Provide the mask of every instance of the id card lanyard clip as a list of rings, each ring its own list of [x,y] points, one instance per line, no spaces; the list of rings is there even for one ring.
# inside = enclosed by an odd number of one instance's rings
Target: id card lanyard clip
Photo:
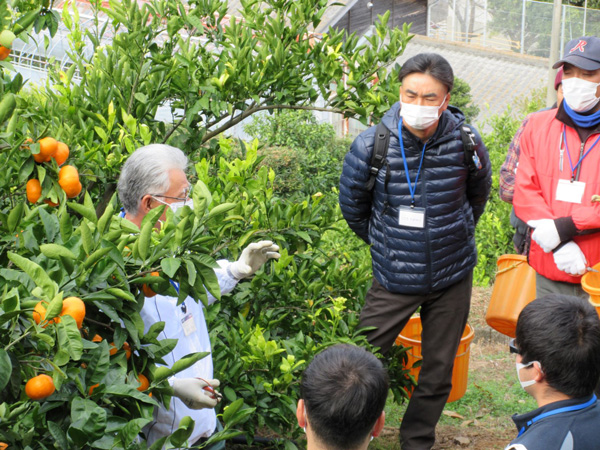
[[[422,166],[427,143],[424,144],[420,161],[417,173],[415,180],[414,185],[411,183],[409,170],[408,165],[406,159],[402,135],[402,117],[400,117],[398,124],[398,130],[400,147],[402,156],[408,185],[411,198],[411,208],[415,209],[415,196],[416,188],[418,180],[421,170]]]

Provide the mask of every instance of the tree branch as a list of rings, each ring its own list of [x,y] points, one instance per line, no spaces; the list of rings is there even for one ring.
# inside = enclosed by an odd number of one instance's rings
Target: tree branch
[[[232,119],[225,124],[210,132],[206,133],[202,139],[202,144],[241,122],[246,118],[259,111],[284,109],[299,110],[330,112],[342,114],[349,111],[322,107],[299,105],[265,105],[247,109],[243,113]]]

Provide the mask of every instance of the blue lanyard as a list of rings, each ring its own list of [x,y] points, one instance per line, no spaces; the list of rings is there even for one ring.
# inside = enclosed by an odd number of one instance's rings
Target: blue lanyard
[[[533,424],[542,419],[550,416],[567,412],[576,411],[584,409],[594,404],[597,400],[595,393],[590,400],[582,404],[565,407],[543,413],[535,417],[526,423],[526,425],[522,427],[518,434],[518,437],[522,435],[526,430],[529,427]]]
[[[414,196],[415,198],[416,187],[422,166],[425,151],[427,143],[424,144],[419,166],[417,174],[415,179],[414,186],[411,183],[409,171],[405,155],[401,128],[402,126],[402,117],[400,117],[398,124],[398,130],[400,147],[403,159],[404,166],[410,194],[412,199],[411,206],[414,207],[415,205]]]
[[[574,181],[575,175],[575,171],[582,161],[587,156],[600,140],[600,136],[598,137],[588,150],[588,151],[583,154],[575,166],[574,167],[571,158],[566,135],[566,127],[563,123],[563,140],[565,144],[566,149],[572,173],[571,176],[571,181]]]

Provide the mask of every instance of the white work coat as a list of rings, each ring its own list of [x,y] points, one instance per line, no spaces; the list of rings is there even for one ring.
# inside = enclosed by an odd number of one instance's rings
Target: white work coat
[[[169,367],[176,361],[193,352],[211,352],[211,347],[202,303],[188,297],[181,305],[177,305],[177,298],[167,296],[158,295],[145,299],[144,306],[140,313],[145,325],[145,332],[156,322],[165,322],[165,327],[157,339],[179,339],[175,349],[163,358]],[[162,405],[154,410],[154,421],[144,428],[148,445],[165,436],[169,435],[177,429],[180,422],[185,416],[190,416],[195,422],[194,430],[189,439],[190,445],[202,437],[208,437],[212,435],[216,427],[216,414],[214,409],[206,409],[194,410],[189,408],[178,398],[172,396],[170,405],[168,410]],[[189,368],[176,374],[175,378],[187,378],[200,377],[208,380],[213,378],[213,368],[212,357],[208,355]],[[236,285],[238,281],[229,274],[227,268],[231,263],[225,260],[219,260],[220,269],[215,269],[222,295],[230,292]],[[208,300],[209,304],[213,303],[216,299],[208,292]]]

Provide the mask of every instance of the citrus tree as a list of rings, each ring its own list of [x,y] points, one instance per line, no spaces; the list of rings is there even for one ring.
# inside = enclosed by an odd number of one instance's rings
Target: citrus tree
[[[157,339],[164,322],[145,330],[139,312],[149,291],[206,301],[206,290],[219,297],[214,271],[216,257],[236,258],[247,242],[264,237],[277,241],[283,257],[206,311],[211,325],[216,375],[222,379],[226,402],[218,409],[226,428],[215,441],[245,430],[249,440],[262,426],[293,437],[293,405],[298,393],[298,379],[304,364],[317,350],[340,340],[367,345],[364,337],[356,332],[357,312],[369,279],[368,261],[353,262],[350,256],[333,254],[321,246],[323,234],[340,220],[339,210],[319,192],[292,203],[272,193],[276,174],[257,157],[258,143],[234,147],[229,139],[218,138],[233,125],[258,112],[279,109],[313,109],[318,96],[325,100],[323,108],[367,121],[382,114],[397,97],[397,67],[390,68],[409,40],[408,30],[387,30],[385,15],[367,45],[335,31],[313,36],[327,6],[324,0],[243,2],[239,19],[226,19],[225,2],[160,0],[139,4],[134,0],[91,2],[95,7],[94,27],[83,30],[77,9],[67,5],[60,16],[69,34],[71,65],[64,71],[52,64],[45,86],[24,90],[19,76],[10,71],[10,53],[4,61],[0,107],[0,150],[4,164],[0,176],[0,436],[11,445],[68,448],[148,448],[137,439],[159,401],[168,403],[171,391],[164,379],[206,355],[194,353],[168,370],[162,360],[176,342]],[[148,215],[140,228],[119,217],[114,185],[123,162],[135,148],[155,141],[178,145],[196,162],[190,175],[195,182],[194,209],[171,214],[158,232],[153,228],[162,208]],[[53,31],[55,14],[39,8],[39,2],[10,2],[12,18],[1,23],[16,35],[45,27]],[[156,443],[154,448],[184,446],[194,422],[184,421],[174,434]],[[158,108],[172,108],[175,119],[165,122],[154,119]],[[398,387],[407,382],[402,368],[398,368]],[[179,282],[179,294],[173,290],[168,280]]]

